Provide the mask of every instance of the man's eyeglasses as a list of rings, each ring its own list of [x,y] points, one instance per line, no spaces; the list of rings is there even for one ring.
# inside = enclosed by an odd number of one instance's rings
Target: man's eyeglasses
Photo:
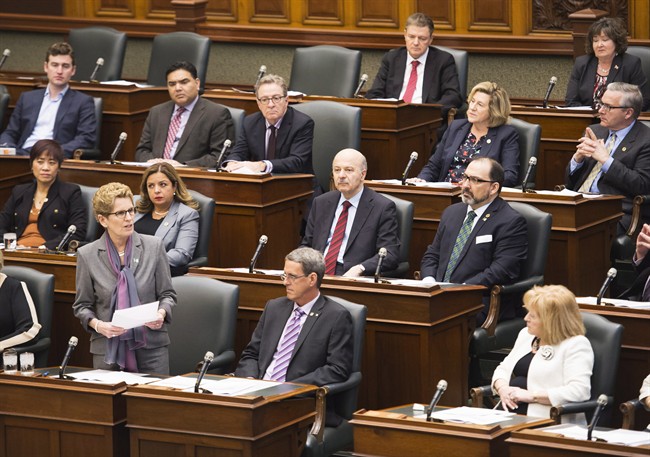
[[[595,106],[596,110],[598,111],[602,110],[606,112],[609,112],[613,109],[627,109],[631,107],[623,106],[614,106],[601,102],[603,101],[597,100]]]
[[[126,215],[129,214],[129,216],[133,216],[135,212],[135,208],[132,207],[131,209],[118,211],[116,212],[108,213],[107,216],[113,215],[120,219],[125,219]]]
[[[258,98],[259,102],[264,105],[268,105],[270,101],[273,101],[274,105],[282,101],[286,96],[282,95],[275,95],[277,96],[270,97],[266,97]]]
[[[486,180],[477,177],[466,175],[468,174],[462,174],[461,177],[461,182],[464,181],[469,181],[471,185],[476,185],[480,183],[491,183],[496,181]]]
[[[282,273],[280,276],[281,280],[284,281],[289,280],[289,282],[293,282],[298,279],[309,276],[307,275],[296,275],[292,274]]]

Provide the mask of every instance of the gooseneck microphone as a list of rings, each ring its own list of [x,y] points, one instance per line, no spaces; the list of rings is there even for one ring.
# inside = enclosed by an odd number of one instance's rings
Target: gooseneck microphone
[[[117,156],[121,150],[128,136],[126,132],[121,132],[119,136],[118,141],[110,157],[110,164],[114,164]]]
[[[591,423],[588,425],[587,438],[588,441],[591,441],[592,437],[592,433],[605,407],[607,406],[608,400],[607,396],[604,394],[600,394],[597,400],[597,405],[594,412]]]
[[[557,78],[554,76],[552,76],[549,82],[545,96],[543,100],[543,108],[547,108],[548,106],[548,101],[553,90],[557,82]]]
[[[262,250],[266,244],[269,238],[265,235],[261,235],[259,239],[257,247],[253,257],[252,256],[251,262],[249,268],[249,273],[254,273],[254,271],[255,265]]]
[[[617,270],[614,268],[610,268],[607,273],[607,275],[603,284],[601,287],[599,292],[596,298],[596,305],[600,305],[603,297],[606,291],[617,274]]]
[[[2,69],[2,67],[5,63],[7,59],[11,54],[10,48],[9,50],[8,48],[3,51],[2,56],[0,59],[0,69]]]
[[[387,255],[387,249],[383,247],[379,249],[378,254],[378,261],[376,269],[374,276],[374,280],[375,284],[380,282],[381,268],[384,260]]]
[[[436,390],[428,407],[426,411],[426,421],[431,421],[431,415],[435,407],[439,401],[446,390],[448,385],[447,380],[442,379],[438,382]]]
[[[409,161],[403,173],[402,178],[402,185],[406,185],[406,180],[407,180],[410,169],[415,162],[418,158],[418,153],[414,151],[410,154],[410,156]]]
[[[104,64],[104,59],[101,57],[99,57],[96,62],[96,64],[93,71],[90,76],[89,80],[92,82],[96,81],[96,75],[101,68]]]
[[[364,74],[361,75],[358,85],[353,95],[353,99],[359,97],[359,94],[361,90],[368,80],[368,75],[364,73]]]
[[[258,74],[256,79],[255,86],[257,86],[257,85],[261,79],[266,74],[267,68],[265,65],[261,65],[258,71]]]
[[[528,182],[533,171],[537,163],[537,158],[535,157],[531,157],[528,163],[528,167],[524,178],[522,182],[522,192],[525,193],[527,192],[527,188]]]
[[[65,246],[72,236],[76,231],[76,226],[71,224],[68,228],[66,233],[60,242],[55,249],[56,252],[60,252]]]
[[[207,372],[211,363],[214,359],[214,355],[212,351],[207,351],[204,357],[202,364],[201,369],[197,378],[194,390],[197,394],[200,390],[200,384],[203,378]],[[204,389],[204,393],[212,393],[208,391]]]
[[[221,150],[217,160],[216,167],[215,167],[217,171],[219,170],[222,162],[226,154],[228,149],[230,148],[232,143],[230,139],[226,139],[223,144],[222,150]]]
[[[68,343],[68,347],[65,354],[62,362],[59,368],[59,379],[75,379],[65,375],[65,370],[73,352],[76,347],[78,343],[78,338],[75,336],[71,336]]]

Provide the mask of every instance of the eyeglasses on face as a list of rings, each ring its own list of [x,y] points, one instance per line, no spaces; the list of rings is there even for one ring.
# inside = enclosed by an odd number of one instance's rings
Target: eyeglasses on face
[[[286,96],[282,95],[276,95],[272,97],[266,97],[258,98],[259,102],[264,105],[268,105],[270,101],[273,101],[274,105],[282,101]]]
[[[117,212],[108,213],[107,216],[113,215],[120,219],[125,219],[127,214],[132,217],[133,216],[135,212],[135,208],[131,207],[130,209],[126,210],[117,211]]]
[[[466,174],[463,173],[461,176],[461,182],[465,181],[469,181],[471,185],[476,185],[480,183],[491,183],[496,181],[486,180],[474,176],[470,176]]]
[[[292,274],[282,273],[280,276],[281,280],[284,281],[294,282],[295,280],[309,276],[307,275],[296,275]]]
[[[595,106],[596,110],[598,111],[602,110],[606,112],[610,112],[613,109],[627,109],[631,107],[623,106],[614,106],[604,103],[600,100],[597,100]]]

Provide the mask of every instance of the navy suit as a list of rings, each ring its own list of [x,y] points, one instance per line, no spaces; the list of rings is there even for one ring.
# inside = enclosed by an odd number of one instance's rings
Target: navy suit
[[[81,148],[91,148],[95,146],[97,128],[96,123],[93,98],[87,95],[69,88],[60,103],[56,116],[53,130],[54,136],[53,140],[57,141],[62,147],[67,158],[72,158],[74,150]],[[32,133],[36,124],[45,93],[45,88],[27,92],[21,95],[11,116],[7,127],[0,137],[0,144],[6,144],[10,147],[22,148],[23,144]]]
[[[300,173],[313,174],[312,157],[312,149],[314,129],[314,121],[307,115],[288,107],[277,133],[275,158],[270,161],[273,167],[273,173]],[[257,112],[246,117],[243,123],[242,131],[226,160],[230,161],[261,161],[266,159],[266,126],[265,119],[261,112]]]
[[[361,264],[365,267],[364,275],[374,275],[378,262],[378,250],[383,247],[387,249],[388,253],[382,264],[383,271],[393,270],[398,267],[399,259],[400,242],[398,236],[398,226],[395,203],[369,188],[364,187],[352,226],[344,255],[343,273],[356,265]],[[319,251],[325,252],[330,231],[341,194],[339,191],[331,191],[314,199],[307,223],[306,232],[300,245],[310,247]]]
[[[519,157],[518,134],[515,128],[510,125],[505,124],[501,126],[489,128],[482,145],[480,153],[477,157],[490,157],[500,163],[504,169],[505,175],[504,186],[514,186],[518,184],[519,170]],[[454,120],[445,132],[434,153],[417,177],[430,182],[441,182],[445,181],[455,155],[469,134],[472,124],[466,119]]]
[[[476,224],[469,237],[451,274],[450,282],[483,285],[489,288],[495,285],[512,283],[519,279],[521,267],[527,255],[527,228],[525,219],[498,196],[490,205]],[[432,244],[428,247],[421,264],[421,278],[432,276],[436,281],[443,281],[447,267],[456,239],[467,213],[467,204],[458,203],[448,207],[443,213],[438,229]],[[502,303],[499,320],[511,319],[516,315],[516,303]],[[485,308],[479,315],[478,319],[481,324],[487,315],[489,299],[484,301]]]

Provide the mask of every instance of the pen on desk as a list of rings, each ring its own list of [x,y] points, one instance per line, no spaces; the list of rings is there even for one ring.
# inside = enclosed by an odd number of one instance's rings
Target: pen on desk
[[[41,376],[43,377],[47,377],[49,375],[49,371],[45,371],[47,372],[43,372]]]
[[[497,404],[491,409],[495,410],[499,408],[499,407],[502,403],[502,402],[500,399]]]

